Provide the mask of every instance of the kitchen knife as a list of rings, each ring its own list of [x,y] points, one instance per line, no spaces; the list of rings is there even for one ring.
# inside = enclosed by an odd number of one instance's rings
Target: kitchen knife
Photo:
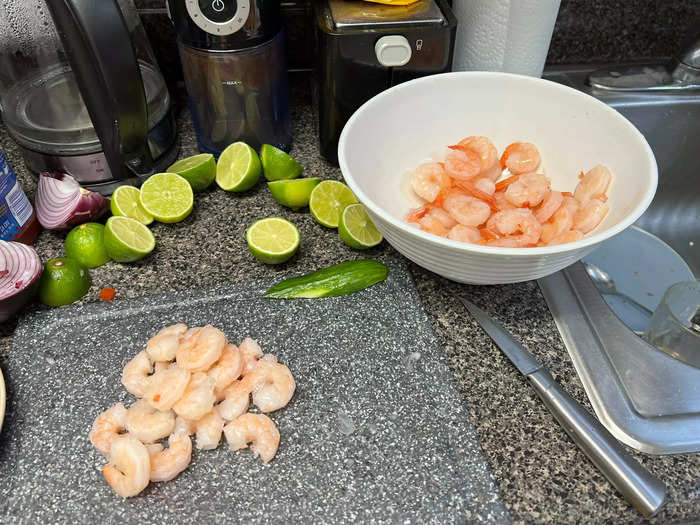
[[[547,407],[571,438],[593,463],[626,499],[631,504],[646,517],[651,517],[659,511],[665,502],[666,486],[637,462],[597,419],[567,393],[563,389],[529,351],[511,337],[508,331],[485,312],[466,299],[459,298],[484,330],[528,380]]]

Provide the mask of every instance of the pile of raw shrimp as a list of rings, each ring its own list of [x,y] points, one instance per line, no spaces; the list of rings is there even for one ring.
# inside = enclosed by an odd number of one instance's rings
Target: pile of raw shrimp
[[[586,173],[579,173],[579,181],[573,193],[554,190],[550,186],[550,179],[540,170],[540,153],[534,144],[523,142],[515,142],[506,147],[500,159],[496,148],[486,136],[469,136],[451,147],[443,162],[422,163],[412,175],[411,184],[414,192],[427,203],[410,211],[406,220],[418,225],[424,231],[454,240],[490,246],[509,247],[527,247],[548,246],[577,241],[598,226],[608,212],[606,192],[612,179],[612,172],[603,165],[596,166]]]
[[[294,394],[296,385],[290,370],[270,354],[265,354],[254,340],[246,338],[237,346],[228,342],[224,333],[211,325],[189,329],[184,323],[164,328],[148,341],[146,348],[134,357],[124,368],[121,381],[126,390],[138,398],[128,409],[119,402],[95,418],[89,438],[96,449],[110,460],[102,470],[105,480],[121,497],[131,497],[140,493],[151,482],[170,481],[189,466],[192,453],[191,435],[196,434],[196,448],[204,450],[217,448],[223,432],[231,449],[238,450],[248,447],[266,463],[274,458],[281,437],[273,421],[267,415],[248,412],[251,394],[254,405],[262,412],[271,412],[285,407]],[[160,442],[166,438],[168,443],[167,449]]]

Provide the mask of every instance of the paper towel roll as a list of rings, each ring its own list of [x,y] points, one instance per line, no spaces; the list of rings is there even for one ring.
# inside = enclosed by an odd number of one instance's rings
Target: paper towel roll
[[[453,66],[453,71],[500,71],[540,77],[543,70],[556,18],[561,0],[455,0],[453,9],[458,20]]]

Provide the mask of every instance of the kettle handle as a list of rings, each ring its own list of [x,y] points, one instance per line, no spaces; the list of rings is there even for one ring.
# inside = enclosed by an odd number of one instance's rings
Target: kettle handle
[[[126,179],[135,175],[143,178],[153,173],[153,161],[147,141],[148,133],[148,120],[147,105],[141,73],[127,26],[117,0],[46,0],[50,12],[67,55],[95,130],[101,142],[107,162],[115,179]]]

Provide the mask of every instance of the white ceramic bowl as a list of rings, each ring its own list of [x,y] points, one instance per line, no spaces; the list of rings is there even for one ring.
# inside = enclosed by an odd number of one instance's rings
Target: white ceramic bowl
[[[344,178],[389,243],[405,256],[426,269],[458,282],[481,284],[513,283],[539,278],[555,272],[582,258],[600,243],[622,231],[638,219],[652,201],[657,185],[657,166],[651,149],[641,133],[619,113],[592,97],[568,87],[541,79],[493,72],[460,72],[430,76],[400,84],[372,98],[350,118],[340,137],[338,152],[339,162]],[[555,189],[572,192],[578,181],[578,173],[599,164],[607,165],[615,174],[608,192],[610,211],[602,223],[581,241],[557,246],[532,248],[498,248],[458,242],[423,232],[404,220],[408,210],[421,204],[410,188],[408,173],[419,164],[444,151],[445,146],[471,135],[483,135],[491,138],[500,152],[510,143],[517,141],[533,142],[541,152],[543,168]]]

